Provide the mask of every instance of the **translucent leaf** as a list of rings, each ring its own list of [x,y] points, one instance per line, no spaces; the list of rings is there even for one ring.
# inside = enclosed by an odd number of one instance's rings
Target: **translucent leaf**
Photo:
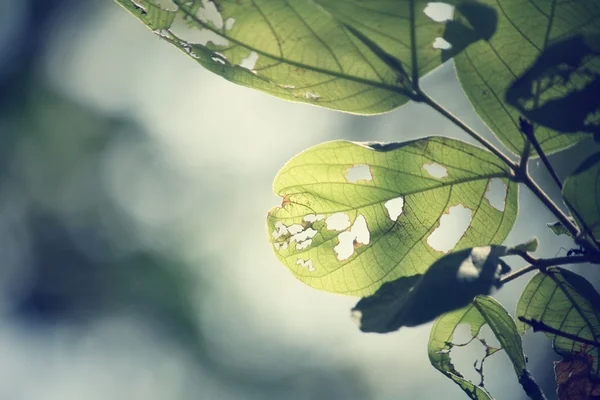
[[[359,0],[272,0],[238,1],[172,0],[173,6],[157,6],[167,1],[151,0],[116,0],[162,38],[173,44],[208,69],[235,83],[257,89],[281,98],[359,114],[374,114],[391,110],[407,102],[413,92],[411,83],[414,76],[422,76],[441,64],[443,49],[434,44],[444,36],[447,20],[431,17],[432,2],[425,0],[373,0],[367,4]],[[456,42],[458,49],[477,39],[468,29],[458,30],[450,40]],[[445,0],[446,5],[461,3],[461,0]]]
[[[599,59],[586,57],[567,71],[561,65],[569,64],[569,53],[559,53],[555,65],[531,84],[531,70],[555,41],[573,37],[582,32],[589,34],[600,31],[600,3],[596,0],[565,1],[547,0],[528,1],[516,0],[482,0],[482,3],[496,9],[498,17],[498,28],[490,40],[482,40],[472,45],[455,57],[455,64],[461,85],[479,115],[504,144],[513,152],[521,155],[525,141],[520,129],[519,117],[525,112],[539,122],[548,117],[547,112],[557,112],[553,107],[553,100],[567,96],[576,95],[576,92],[592,82],[600,71]],[[543,150],[548,154],[571,146],[587,135],[573,125],[568,134],[562,134],[567,131],[552,123],[535,126],[535,135]],[[507,102],[506,93],[512,83],[522,78],[517,95],[509,96],[512,103],[521,104],[522,111],[513,107]],[[533,98],[522,95],[527,90],[534,91]],[[457,13],[455,20],[461,21],[466,18]],[[556,84],[561,75],[567,81]],[[544,119],[535,114],[535,110],[544,114]],[[555,111],[539,111],[546,106]],[[590,102],[594,102],[595,95],[587,96]],[[592,86],[585,92],[594,93]],[[548,66],[549,62],[543,60],[542,64]],[[579,119],[579,114],[569,117]]]
[[[536,252],[539,245],[539,240],[535,237],[528,241],[514,246],[509,247],[507,250],[507,254],[510,255],[518,254],[520,252]]]
[[[266,218],[269,237],[277,256],[297,278],[317,289],[363,297],[372,294],[385,282],[425,272],[436,260],[450,251],[502,242],[513,225],[517,214],[517,185],[509,180],[507,168],[490,153],[480,148],[452,139],[433,137],[403,143],[381,144],[361,144],[343,141],[328,142],[302,152],[287,163],[275,178],[274,192],[283,198],[281,206],[272,209]],[[489,185],[494,178],[502,181],[504,190],[502,212],[489,201]]]
[[[563,197],[565,202],[570,209],[578,224],[584,232],[592,234],[596,240],[600,239],[600,153],[596,153],[588,158],[575,170],[573,174],[566,179],[563,188]]]
[[[546,224],[555,235],[560,236],[558,235],[563,235],[572,236],[568,230],[560,221],[556,221],[556,222]],[[570,218],[571,221],[575,223],[575,220],[572,218]]]
[[[511,106],[515,107],[530,121],[566,134],[582,132],[600,134],[600,103],[597,98],[600,91],[600,29],[595,28],[599,34],[591,36],[577,35],[551,44],[536,60],[509,88],[506,94],[506,100]],[[600,22],[600,11],[597,10],[596,22]]]
[[[499,257],[506,255],[506,248],[502,246],[488,246],[458,251],[445,256],[436,261],[424,274],[401,278],[395,281],[386,283],[373,295],[360,300],[353,310],[353,316],[358,320],[361,331],[384,333],[392,332],[403,326],[416,326],[433,320],[442,314],[463,307],[472,302],[476,295],[489,295],[492,290],[500,287],[500,276],[511,270]]]
[[[456,345],[452,342],[455,330],[462,324],[470,324],[472,337],[477,338],[483,326],[487,324],[490,328],[511,360],[516,373],[520,379],[523,375],[530,376],[525,368],[525,357],[523,353],[521,339],[516,329],[515,323],[505,309],[493,298],[486,296],[477,296],[469,306],[444,315],[436,320],[431,331],[428,347],[429,358],[432,365],[441,372],[460,386],[471,399],[492,399],[491,395],[483,387],[477,386],[463,377],[455,368],[451,360],[451,348]]]
[[[552,267],[543,272],[537,273],[529,282],[522,293],[517,305],[517,316],[541,322],[553,329],[585,339],[597,342],[600,340],[600,295],[586,279],[577,274],[558,267]],[[588,354],[592,356],[591,372],[596,379],[600,376],[599,361],[599,348],[586,345],[571,339],[546,332],[546,336],[552,337],[554,350],[563,357],[568,358],[576,354]],[[518,331],[522,334],[528,329],[529,325],[517,320]]]

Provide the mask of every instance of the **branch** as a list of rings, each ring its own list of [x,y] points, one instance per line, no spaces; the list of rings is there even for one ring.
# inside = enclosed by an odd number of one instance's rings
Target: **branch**
[[[518,165],[516,164],[491,143],[484,138],[471,128],[434,100],[422,91],[417,89],[417,96],[419,100],[430,106],[452,122],[460,128],[470,136],[476,140],[506,164],[511,170],[515,171],[518,169]]]
[[[560,179],[552,166],[540,145],[535,136],[533,127],[528,121],[521,117],[519,117],[520,126],[520,130],[526,137],[528,141],[534,148],[554,181],[560,190],[562,191],[562,183]]]
[[[501,285],[507,283],[525,274],[535,270],[542,270],[548,267],[559,265],[583,263],[595,261],[587,255],[578,256],[560,257],[545,259],[536,259],[527,254],[527,257],[523,257],[523,255],[519,254],[529,262],[531,262],[531,264],[505,276],[500,281]]]
[[[565,332],[560,331],[551,327],[540,321],[532,319],[528,319],[522,316],[518,316],[519,321],[523,322],[531,326],[534,332],[538,332],[539,331],[548,333],[565,338],[578,342],[596,347],[600,347],[600,342],[583,338],[579,336]]]

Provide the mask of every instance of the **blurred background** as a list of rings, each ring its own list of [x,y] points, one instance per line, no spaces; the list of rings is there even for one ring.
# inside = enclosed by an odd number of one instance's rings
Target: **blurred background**
[[[297,152],[331,139],[397,141],[432,135],[445,135],[469,141],[467,136],[426,107],[411,103],[391,113],[369,119],[287,102],[230,83],[210,73],[153,34],[111,0],[0,0],[0,400],[167,399],[464,399],[462,391],[429,365],[426,349],[430,325],[386,335],[362,334],[351,320],[349,311],[358,299],[315,291],[294,279],[272,254],[265,229],[266,212],[281,201],[272,193],[271,183],[279,168]],[[538,236],[542,244],[537,256],[553,256],[574,246],[567,238],[554,236],[544,225],[555,220],[522,190],[520,218],[507,242],[513,244]],[[458,84],[452,64],[447,63],[424,79],[425,90],[479,131],[494,140],[474,112]],[[530,334],[523,339],[531,370],[551,399],[555,390],[550,342],[541,334]],[[486,387],[499,399],[525,399],[507,358],[500,353],[485,361]],[[480,380],[471,363],[485,352],[477,341],[454,349],[455,365],[468,379]],[[553,158],[560,176],[566,176],[595,145],[590,140]],[[512,313],[526,278],[510,283],[496,295]],[[533,163],[535,175],[554,197],[558,195],[547,175]],[[575,268],[597,283],[588,266]]]

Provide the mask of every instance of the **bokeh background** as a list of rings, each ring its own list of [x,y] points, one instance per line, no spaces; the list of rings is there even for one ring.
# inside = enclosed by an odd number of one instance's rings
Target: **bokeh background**
[[[471,142],[467,136],[426,107],[411,103],[391,113],[369,119],[287,102],[230,83],[210,73],[161,40],[110,0],[0,0],[0,399],[13,400],[319,399],[465,399],[461,390],[429,365],[426,349],[430,325],[386,335],[361,334],[348,313],[357,299],[315,291],[294,279],[272,254],[265,229],[266,212],[281,201],[271,191],[272,179],[287,160],[300,151],[329,139],[395,141],[442,134]],[[574,246],[567,238],[554,236],[544,225],[554,220],[529,194],[522,190],[519,220],[507,242],[513,244],[538,236],[542,244],[537,256],[553,256]],[[475,113],[458,85],[452,63],[446,63],[422,82],[431,95],[497,144]],[[507,358],[501,352],[485,361],[486,387],[499,399],[525,399]],[[554,397],[551,343],[541,334],[529,334],[524,341],[531,371],[550,397]],[[561,176],[566,176],[595,145],[589,140],[552,158]],[[453,349],[457,367],[466,377],[479,380],[471,364],[485,353],[480,343]],[[509,284],[496,295],[512,313],[526,278]],[[534,174],[553,196],[559,195],[548,178],[534,161]],[[596,283],[598,276],[589,265],[573,267]],[[468,340],[467,330],[462,328],[458,340]],[[514,259],[513,269],[524,264]]]

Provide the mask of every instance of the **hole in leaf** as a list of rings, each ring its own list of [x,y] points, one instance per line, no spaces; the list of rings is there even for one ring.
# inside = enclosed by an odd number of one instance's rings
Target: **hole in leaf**
[[[350,231],[341,232],[338,236],[339,244],[334,249],[337,255],[338,260],[342,261],[351,257],[355,250],[360,244],[367,245],[370,241],[370,233],[364,216],[359,215],[356,219]]]
[[[369,165],[355,165],[347,170],[345,177],[349,182],[354,183],[358,182],[360,180],[365,180],[369,181],[372,180],[372,176]]]
[[[308,247],[312,243],[312,239],[318,232],[311,228],[302,231],[298,233],[293,235],[290,239],[290,243],[297,242],[296,246],[296,250],[302,250]]]
[[[329,230],[342,231],[346,229],[351,225],[350,220],[347,214],[343,213],[336,213],[329,216],[326,220],[326,228]]]
[[[442,37],[438,37],[434,40],[433,45],[433,47],[437,49],[446,50],[448,50],[452,48],[452,45]]]
[[[235,19],[233,18],[228,18],[224,23],[225,30],[230,30],[232,29],[235,22]]]
[[[247,57],[243,59],[239,65],[243,68],[250,70],[253,70],[255,67],[259,57],[257,53],[253,50]]]
[[[306,92],[305,94],[305,98],[309,100],[313,100],[315,101],[319,99],[320,99],[321,96],[315,93],[310,92]]]
[[[312,239],[307,239],[307,240],[300,242],[299,241],[296,245],[296,250],[303,250],[307,248],[311,243],[312,245]]]
[[[430,163],[428,164],[424,164],[423,167],[431,176],[439,179],[444,178],[448,176],[448,169],[439,164],[435,163]]]
[[[484,339],[487,345],[496,348],[501,348],[501,345],[497,338],[493,332],[489,325],[485,324],[481,329],[479,335],[478,333],[478,337]]]
[[[485,346],[478,340],[472,340],[471,342],[462,346],[453,346],[450,352],[451,360],[457,371],[458,371],[462,374],[464,378],[472,382],[476,385],[482,381],[482,375],[474,367],[480,368],[481,364],[481,360],[485,359],[486,353]]]
[[[168,10],[174,11],[178,9],[178,6],[171,0],[156,0],[155,3],[158,6],[163,9]],[[134,1],[138,7],[144,8],[143,5],[142,5],[138,3],[142,3],[138,1]]]
[[[287,226],[280,221],[277,221],[275,225],[275,229],[272,233],[273,238],[276,239],[288,233]]]
[[[217,7],[213,1],[202,0],[203,6],[197,11],[197,18],[204,22],[211,23],[218,29],[222,29],[224,24],[222,16]]]
[[[215,56],[211,57],[211,59],[215,62],[225,65],[226,63],[222,58]]]
[[[315,269],[312,260],[305,260],[301,258],[297,260],[296,264],[304,268],[307,268],[309,272],[313,272]]]
[[[188,24],[182,17],[178,15],[171,26],[170,29],[175,35],[189,44],[196,44],[205,46],[210,42],[219,47],[228,45],[229,41],[220,35],[208,29],[200,29],[195,27],[191,28]]]
[[[452,20],[453,17],[454,7],[446,3],[440,2],[429,2],[423,11],[429,18],[436,22],[443,22],[447,21]]]
[[[505,202],[507,191],[507,185],[499,178],[494,178],[490,180],[485,196],[489,203],[493,207],[499,211],[503,212],[505,208]]]
[[[320,221],[325,218],[325,215],[319,214],[309,214],[304,217],[303,220],[307,222],[312,223],[319,221]]]
[[[397,198],[389,200],[384,204],[388,212],[389,216],[392,221],[397,221],[398,217],[402,214],[404,204],[404,200],[401,196]]]
[[[427,239],[427,244],[435,250],[446,253],[453,249],[467,230],[471,222],[472,216],[472,210],[465,207],[461,204],[449,208],[448,213],[443,215],[440,219],[440,224]]]
[[[294,224],[292,225],[287,227],[288,232],[293,235],[297,234],[303,231],[303,226],[299,224]]]

